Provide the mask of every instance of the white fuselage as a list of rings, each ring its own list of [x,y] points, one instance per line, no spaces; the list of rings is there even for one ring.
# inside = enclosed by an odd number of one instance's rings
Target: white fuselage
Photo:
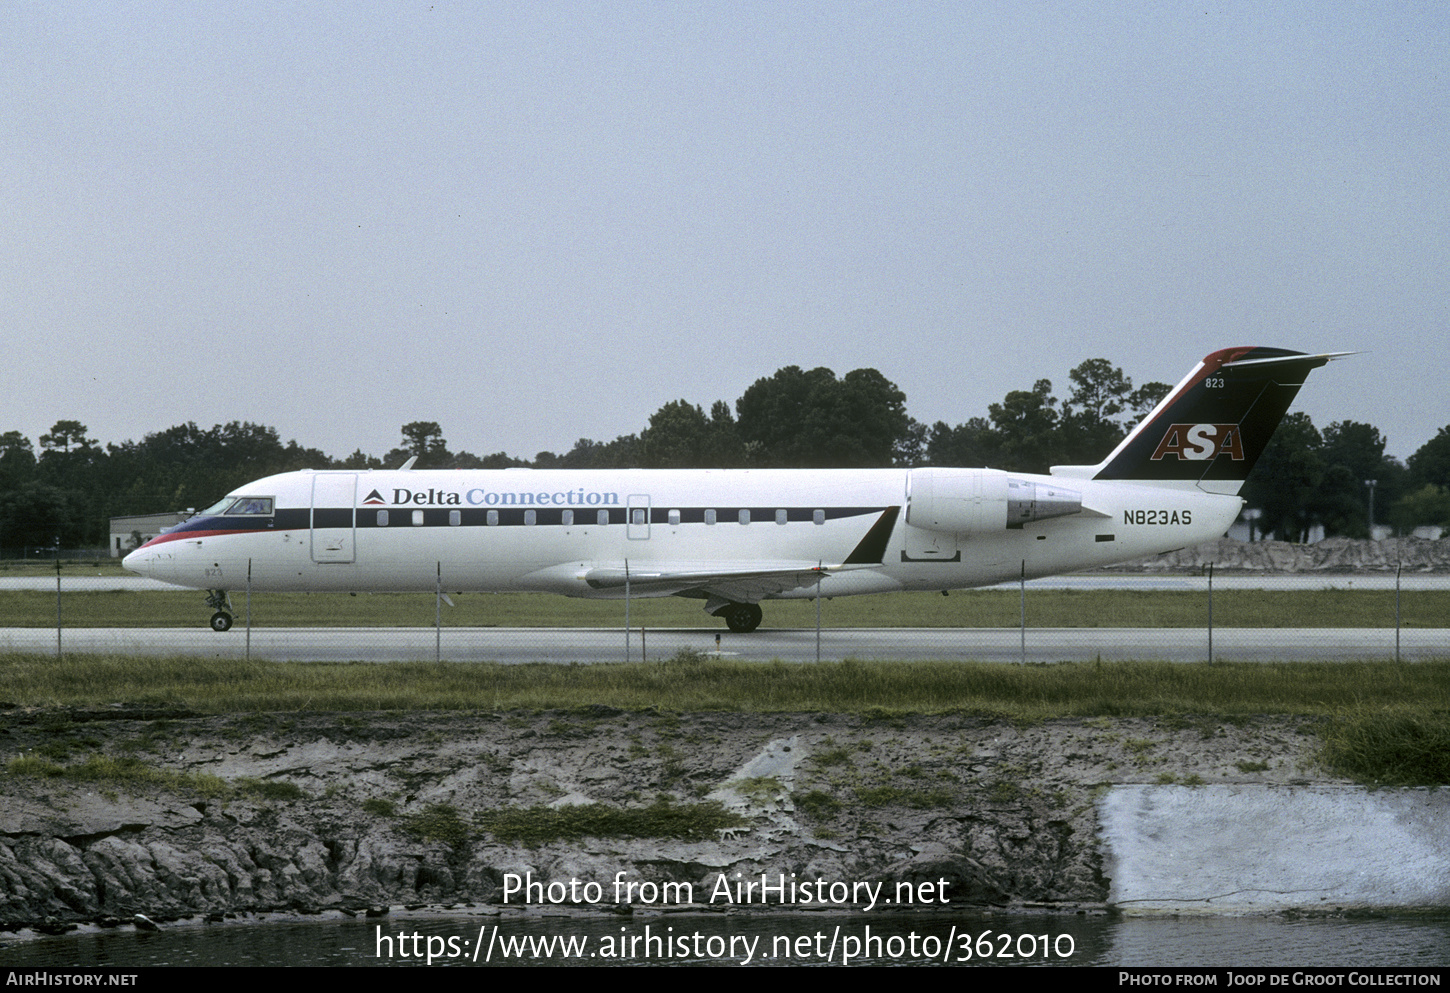
[[[234,491],[237,498],[258,498],[253,505],[196,517],[126,556],[126,568],[179,586],[224,590],[434,591],[534,591],[576,596],[623,598],[626,587],[597,577],[629,573],[658,581],[637,585],[632,595],[724,595],[733,577],[817,570],[807,580],[777,583],[749,600],[964,588],[1102,566],[1220,537],[1243,506],[1238,497],[1182,487],[981,470],[527,470],[303,471],[268,477]],[[1037,497],[1066,488],[1081,508],[1008,527],[1004,485],[1036,485]],[[709,577],[696,583],[670,577]]]

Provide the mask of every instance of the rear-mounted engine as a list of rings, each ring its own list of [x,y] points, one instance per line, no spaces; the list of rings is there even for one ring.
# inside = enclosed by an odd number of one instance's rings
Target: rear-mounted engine
[[[985,469],[924,468],[910,471],[906,521],[909,525],[930,530],[955,533],[992,532],[1018,528],[1028,523],[1077,514],[1082,510],[1080,492],[1052,484],[1013,477],[1002,471]]]

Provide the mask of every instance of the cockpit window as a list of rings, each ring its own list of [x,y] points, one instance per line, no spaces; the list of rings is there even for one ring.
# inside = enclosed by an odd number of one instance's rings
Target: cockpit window
[[[235,495],[228,495],[216,503],[200,511],[196,516],[216,516],[222,514],[226,508],[236,501]]]
[[[267,497],[244,497],[238,499],[228,508],[223,512],[228,515],[270,516],[273,512],[273,498]]]

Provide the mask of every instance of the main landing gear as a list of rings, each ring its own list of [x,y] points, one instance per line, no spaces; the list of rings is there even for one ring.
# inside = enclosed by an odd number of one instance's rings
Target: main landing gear
[[[230,612],[231,608],[228,592],[224,590],[209,590],[206,599],[206,605],[216,610],[210,619],[210,626],[212,630],[219,633],[228,631],[233,626],[233,617]]]
[[[730,631],[737,633],[748,633],[754,631],[759,625],[763,617],[763,611],[758,604],[732,602],[714,611],[714,616],[724,617]]]

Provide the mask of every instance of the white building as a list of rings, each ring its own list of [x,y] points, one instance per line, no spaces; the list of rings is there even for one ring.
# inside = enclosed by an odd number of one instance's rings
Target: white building
[[[122,516],[110,518],[110,531],[109,550],[111,557],[121,557],[145,542],[157,536],[164,530],[183,522],[192,516],[192,512],[183,511],[143,515]]]

